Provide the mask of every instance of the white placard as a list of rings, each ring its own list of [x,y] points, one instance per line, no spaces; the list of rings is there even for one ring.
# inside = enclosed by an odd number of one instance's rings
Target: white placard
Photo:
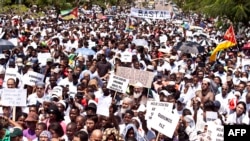
[[[165,111],[163,112],[168,111],[172,111],[173,107],[173,103],[164,102],[148,101],[147,104],[146,109],[147,107],[145,118],[147,120],[152,120],[152,118],[156,110]]]
[[[6,71],[4,79],[4,82],[7,82],[8,79],[12,78],[16,80],[17,76],[17,72],[18,73],[16,69],[14,68],[7,68]]]
[[[44,79],[44,75],[33,71],[29,71],[24,75],[23,79],[23,83],[30,86],[35,86],[36,83],[41,81],[41,83]]]
[[[97,112],[96,111],[97,115],[102,115],[108,117],[109,117],[110,112],[109,114],[109,108],[111,104],[112,100],[112,98],[110,97],[101,97],[98,99]]]
[[[206,136],[206,139],[209,141],[224,141],[224,126],[218,125],[213,122],[209,122],[208,125]]]
[[[39,64],[40,62],[42,66],[45,66],[47,62],[47,59],[50,58],[51,58],[51,54],[49,53],[40,53],[36,54],[39,55],[37,57],[39,61]]]
[[[25,89],[11,89],[5,88],[2,90],[1,103],[2,105],[7,106],[26,106],[27,96],[27,90]]]
[[[207,111],[206,114],[206,122],[216,121],[214,120],[218,119],[218,113],[217,112]]]
[[[125,78],[119,76],[113,75],[112,74],[109,78],[108,85],[107,83],[107,88],[113,90],[117,92],[124,93],[126,93],[126,90],[128,86],[129,82],[129,80]]]
[[[123,53],[121,55],[121,59],[120,57],[121,61],[122,62],[132,62],[132,53],[128,52]]]
[[[171,112],[167,112],[163,111],[157,109],[157,110],[153,116],[154,122],[155,123],[151,125],[154,129],[170,138],[172,138],[175,130],[180,118],[179,114],[175,114]]]
[[[131,16],[141,18],[157,19],[171,19],[171,13],[170,11],[162,10],[151,10],[141,9],[131,8],[130,15]]]

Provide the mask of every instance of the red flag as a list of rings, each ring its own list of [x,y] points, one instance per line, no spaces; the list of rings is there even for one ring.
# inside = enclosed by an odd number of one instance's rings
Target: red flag
[[[71,15],[75,15],[73,16],[78,17],[78,7],[74,8],[71,12]]]
[[[224,39],[229,41],[235,44],[237,44],[234,31],[232,24],[227,30],[225,34],[224,35]]]

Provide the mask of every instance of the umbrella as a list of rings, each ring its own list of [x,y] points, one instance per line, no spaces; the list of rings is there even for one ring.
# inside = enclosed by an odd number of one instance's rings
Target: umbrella
[[[250,42],[249,42],[245,44],[244,45],[242,49],[249,50],[250,48]]]
[[[77,49],[75,53],[83,55],[91,56],[89,55],[95,55],[96,53],[94,50],[87,48],[84,47],[82,48]]]
[[[200,45],[205,47],[208,46],[212,46],[212,43],[209,41],[205,39],[204,39],[200,41],[199,42]]]
[[[137,46],[148,46],[148,42],[144,39],[135,39],[131,42],[133,43]]]
[[[205,51],[204,47],[199,44],[200,43],[188,41],[186,42],[181,42],[177,43],[177,45],[173,47],[174,49],[179,50],[182,52],[187,53],[196,54],[203,53]]]
[[[7,40],[1,39],[0,40],[0,52],[2,52],[4,50],[8,50],[13,48],[16,46],[11,42]]]

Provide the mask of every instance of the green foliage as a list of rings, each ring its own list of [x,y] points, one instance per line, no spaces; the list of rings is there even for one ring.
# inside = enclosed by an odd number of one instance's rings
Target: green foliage
[[[29,9],[24,5],[20,5],[14,4],[16,5],[7,5],[3,7],[0,9],[0,13],[10,13],[19,15],[24,13],[28,11]]]
[[[248,0],[186,0],[184,1],[180,0],[174,0],[183,10],[184,12],[188,12],[192,11],[205,14],[206,15],[213,17],[218,17],[216,16],[223,17],[227,17],[231,22],[236,23],[240,22],[247,23],[250,19],[250,9],[250,1]]]

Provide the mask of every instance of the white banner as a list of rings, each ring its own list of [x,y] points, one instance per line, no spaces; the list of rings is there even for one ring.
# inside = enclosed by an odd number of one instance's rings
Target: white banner
[[[5,88],[2,90],[1,103],[2,105],[7,106],[26,106],[27,90],[25,89],[11,89]]]
[[[141,18],[157,19],[165,20],[163,19],[171,19],[171,13],[170,11],[162,10],[151,10],[141,9],[131,8],[130,15],[131,16]]]
[[[129,83],[129,79],[123,78],[119,76],[113,75],[111,75],[108,82],[107,87],[109,89],[122,93],[126,93],[126,89],[127,89]]]

